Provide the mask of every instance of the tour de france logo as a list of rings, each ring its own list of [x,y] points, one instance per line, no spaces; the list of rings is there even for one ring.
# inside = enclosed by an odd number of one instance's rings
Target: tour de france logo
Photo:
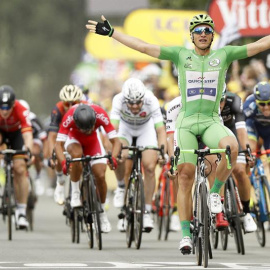
[[[214,59],[210,61],[209,64],[210,66],[215,67],[219,65],[220,64],[220,60],[218,59]]]

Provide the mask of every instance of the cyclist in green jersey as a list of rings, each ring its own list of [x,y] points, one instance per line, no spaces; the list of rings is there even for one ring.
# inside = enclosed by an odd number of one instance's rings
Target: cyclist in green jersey
[[[191,38],[195,48],[191,50],[184,47],[176,46],[168,47],[150,44],[137,38],[115,30],[105,18],[101,16],[102,22],[98,22],[89,20],[86,26],[92,33],[111,37],[123,44],[137,51],[162,60],[169,60],[173,62],[177,68],[178,72],[178,82],[182,98],[182,107],[177,119],[175,137],[177,144],[182,149],[198,148],[197,136],[200,135],[204,143],[211,148],[224,148],[229,144],[232,152],[232,169],[236,163],[238,151],[238,144],[236,139],[232,132],[221,124],[218,114],[219,105],[225,83],[225,76],[229,66],[234,60],[247,58],[255,55],[270,48],[270,36],[264,37],[255,42],[242,46],[226,46],[217,50],[212,50],[211,47],[214,36],[214,23],[209,15],[199,14],[192,18],[189,26]],[[183,237],[178,248],[182,251],[191,251],[192,246],[190,230],[190,221],[192,217],[192,204],[191,191],[195,172],[196,156],[192,154],[181,154],[180,160],[178,166],[178,197],[177,199]],[[220,189],[231,172],[226,166],[226,160],[224,157],[217,169],[216,177],[213,185],[210,191],[210,210],[214,213],[218,213],[222,210],[219,193]]]

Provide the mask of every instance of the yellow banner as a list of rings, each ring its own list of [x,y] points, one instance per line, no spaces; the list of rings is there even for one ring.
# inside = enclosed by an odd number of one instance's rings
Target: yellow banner
[[[207,13],[204,11],[192,11],[170,10],[161,10],[139,9],[132,12],[126,17],[123,28],[119,27],[114,27],[119,31],[125,32],[129,35],[137,37],[147,42],[154,44],[165,46],[184,46],[188,48],[194,48],[190,38],[189,27],[189,22],[194,15]],[[158,60],[124,46],[112,38],[97,35],[88,33],[85,40],[85,50],[98,59],[113,59],[138,61],[157,62]],[[218,36],[216,33],[214,42],[218,40]]]
[[[150,43],[159,45],[168,46],[183,46],[192,47],[192,44],[190,40],[189,26],[189,22],[194,15],[201,14],[205,14],[205,11],[193,11],[171,10],[157,10],[143,9],[139,9],[130,13],[126,18],[124,24],[125,33],[130,35],[135,36]]]
[[[137,61],[158,62],[159,60],[144,54],[138,52],[123,45],[117,41],[112,38],[102,36],[91,33],[88,33],[85,40],[85,45],[86,51],[90,53],[94,57],[102,60],[109,59],[126,60]],[[114,27],[119,31],[123,32],[123,28]]]

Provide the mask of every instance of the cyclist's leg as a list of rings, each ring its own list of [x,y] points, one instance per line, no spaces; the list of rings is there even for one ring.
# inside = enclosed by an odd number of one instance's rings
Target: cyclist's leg
[[[178,174],[177,178],[178,182],[177,206],[179,214],[182,232],[182,239],[180,242],[179,250],[186,249],[191,250],[192,246],[191,239],[190,227],[190,223],[192,216],[192,188],[194,180],[195,172],[195,168],[197,159],[196,155],[192,154],[180,154],[180,159],[177,166]],[[198,149],[198,144],[196,136],[188,130],[180,127],[176,129],[174,136],[177,145],[182,149]]]
[[[115,193],[113,201],[114,207],[119,208],[123,207],[124,203],[124,199],[125,187],[127,184],[128,180],[131,170],[130,161],[128,159],[127,161],[128,154],[128,150],[123,150],[122,153],[122,162],[119,162],[117,167],[115,171],[115,173],[117,181],[117,189],[113,192]],[[118,132],[118,137],[120,140],[123,146],[128,146],[132,144],[132,130],[126,126],[126,124],[120,121]]]
[[[71,203],[70,203],[73,208],[75,207],[79,207],[81,206],[80,191],[80,180],[82,172],[82,164],[79,162],[74,162],[76,163],[72,163],[72,167],[71,165],[70,170],[71,192]],[[80,143],[76,139],[72,138],[68,138],[65,145],[66,149],[72,158],[80,158],[83,154],[83,149]]]
[[[16,199],[17,205],[15,216],[16,216],[17,224],[20,228],[24,228],[29,226],[28,222],[26,218],[26,209],[29,190],[29,184],[27,176],[27,166],[25,160],[18,156],[14,156],[13,160],[14,182],[15,195]],[[5,135],[9,138],[10,147],[15,150],[19,150],[23,148],[24,143],[22,135],[20,130]]]

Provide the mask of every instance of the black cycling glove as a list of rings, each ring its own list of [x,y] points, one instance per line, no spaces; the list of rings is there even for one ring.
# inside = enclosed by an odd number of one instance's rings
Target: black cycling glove
[[[108,20],[106,20],[102,23],[98,22],[96,26],[96,34],[103,35],[103,36],[107,36],[111,37],[113,35],[114,29],[111,25]]]

